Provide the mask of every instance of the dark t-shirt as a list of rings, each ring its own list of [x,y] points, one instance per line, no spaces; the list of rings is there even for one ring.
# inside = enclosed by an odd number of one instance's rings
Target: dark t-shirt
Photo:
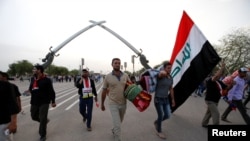
[[[16,98],[11,88],[11,84],[9,82],[1,81],[0,82],[0,100],[0,124],[2,124],[7,123],[11,121],[11,115],[16,114],[19,112],[18,106],[16,100]]]
[[[20,97],[21,95],[21,94],[18,87],[14,84],[12,84],[14,88],[15,94],[16,97]]]
[[[225,89],[227,87],[223,82],[219,80],[216,82],[217,81],[212,81],[212,78],[209,78],[206,83],[207,88],[207,92],[205,98],[206,101],[212,101],[218,103],[221,97],[221,93],[220,90],[221,92],[220,88],[221,87],[222,89]],[[220,86],[220,87],[219,87],[218,84],[219,82]]]
[[[168,78],[166,77],[162,77],[164,78],[158,78],[157,81],[155,92],[155,97],[162,98],[167,98],[169,93],[169,91],[173,84],[173,79],[172,77]]]

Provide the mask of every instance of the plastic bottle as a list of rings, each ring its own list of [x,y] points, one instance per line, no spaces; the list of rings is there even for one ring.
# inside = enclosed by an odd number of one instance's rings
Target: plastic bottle
[[[9,128],[8,130],[7,128],[4,132],[6,136],[9,136],[10,134]]]
[[[6,129],[4,132],[7,137],[9,141],[13,141],[13,134],[10,133],[9,129]]]

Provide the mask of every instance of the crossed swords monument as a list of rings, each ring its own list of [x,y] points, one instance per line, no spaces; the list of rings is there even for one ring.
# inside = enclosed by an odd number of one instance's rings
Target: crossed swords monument
[[[125,44],[132,50],[134,51],[137,56],[135,57],[139,57],[140,61],[142,65],[145,69],[149,69],[151,68],[148,64],[148,60],[146,58],[142,53],[142,50],[139,51],[123,38],[119,35],[107,27],[102,24],[106,22],[104,21],[102,21],[98,22],[90,20],[90,21],[92,24],[77,32],[71,36],[66,40],[59,45],[54,49],[52,51],[52,47],[50,47],[50,51],[42,60],[43,64],[42,64],[44,68],[47,68],[52,62],[55,56],[57,56],[60,54],[56,54],[58,51],[75,38],[86,31],[93,27],[97,26],[97,25],[110,33],[116,37]]]

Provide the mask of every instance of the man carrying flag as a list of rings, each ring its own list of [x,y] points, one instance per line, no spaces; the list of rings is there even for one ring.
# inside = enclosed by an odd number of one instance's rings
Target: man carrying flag
[[[173,78],[173,84],[175,96],[175,102],[176,106],[171,108],[173,113],[179,106],[183,104],[186,100],[194,91],[197,87],[208,75],[221,59],[215,50],[192,20],[184,10],[183,12],[182,18],[180,22],[178,31],[175,44],[170,61],[173,65],[171,74]],[[171,95],[168,96],[171,98]]]

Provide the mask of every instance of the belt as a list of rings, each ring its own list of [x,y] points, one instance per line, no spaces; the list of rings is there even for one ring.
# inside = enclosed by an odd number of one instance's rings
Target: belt
[[[93,97],[93,93],[83,93],[82,99],[83,97],[83,99]]]

